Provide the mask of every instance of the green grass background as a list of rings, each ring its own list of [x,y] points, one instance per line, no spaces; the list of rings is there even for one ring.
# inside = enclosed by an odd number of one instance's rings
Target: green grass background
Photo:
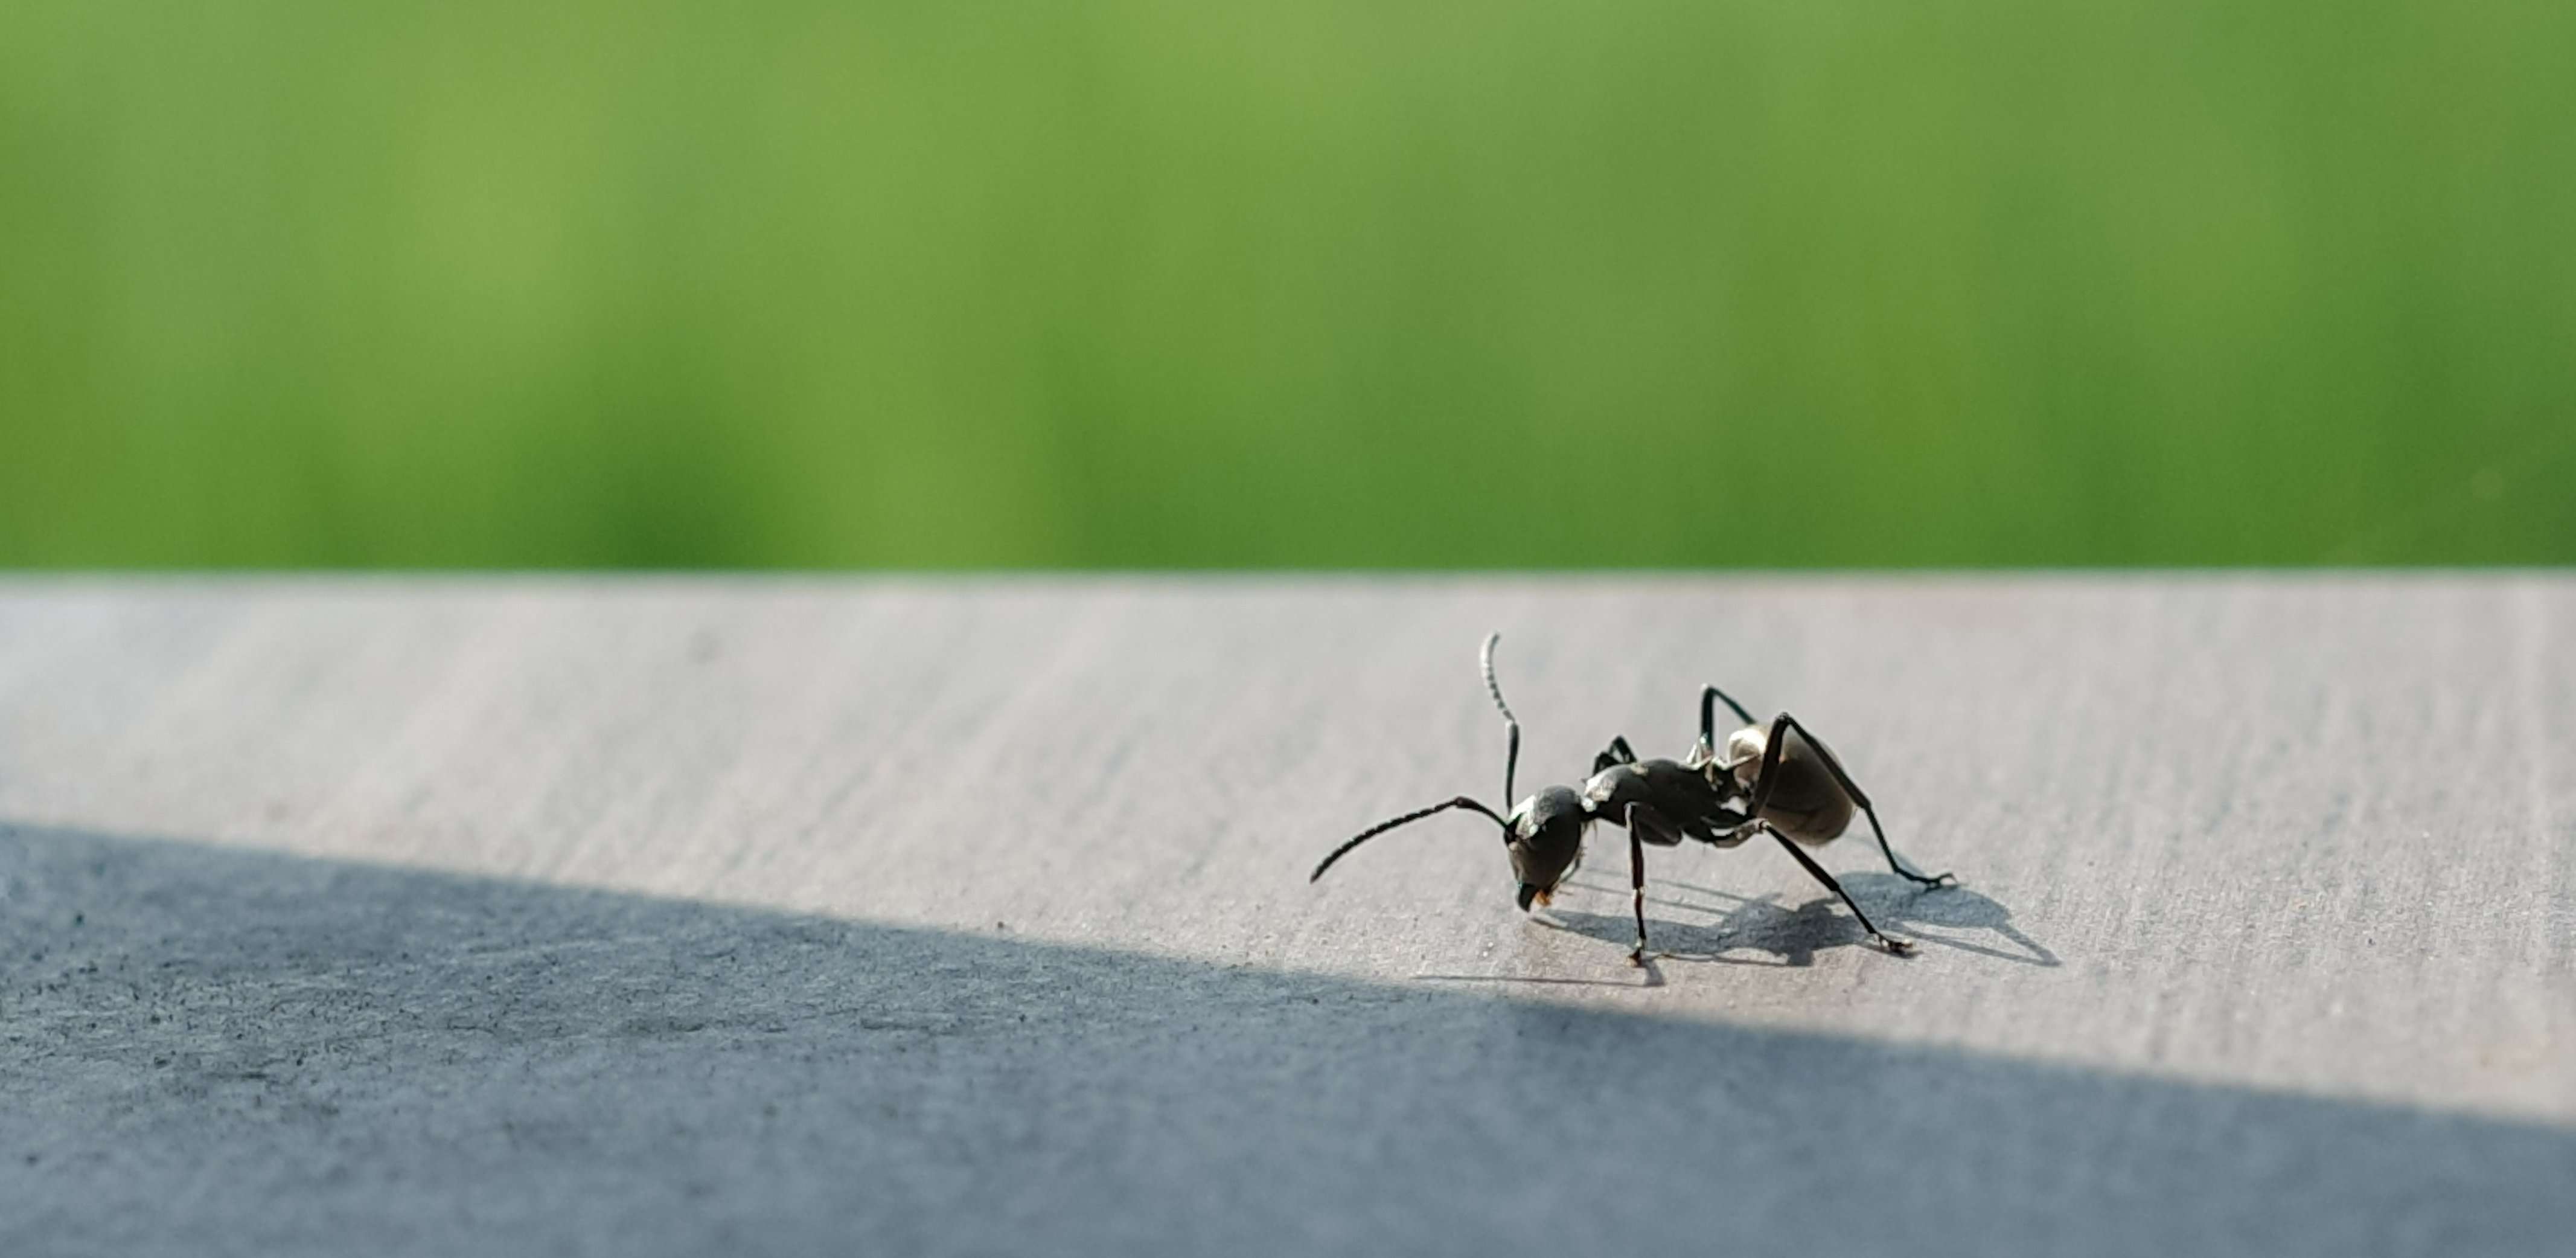
[[[2571,563],[2576,547],[2576,4],[2416,0],[1925,1],[1564,0],[449,2],[11,0],[0,8],[0,566],[1530,566]]]

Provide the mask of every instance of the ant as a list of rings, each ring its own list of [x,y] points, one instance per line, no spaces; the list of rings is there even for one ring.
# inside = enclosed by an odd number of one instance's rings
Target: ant
[[[1956,881],[1949,873],[1926,877],[1897,861],[1869,800],[1825,745],[1786,711],[1765,724],[1712,684],[1702,692],[1699,740],[1685,760],[1638,760],[1622,735],[1595,758],[1593,775],[1581,787],[1549,786],[1518,802],[1507,817],[1465,795],[1375,825],[1334,849],[1314,868],[1310,883],[1361,843],[1392,829],[1458,807],[1481,813],[1499,826],[1518,885],[1517,900],[1523,912],[1548,902],[1579,862],[1584,838],[1596,820],[1628,831],[1637,940],[1629,961],[1643,966],[1646,952],[1644,846],[1675,847],[1687,836],[1723,849],[1739,846],[1755,835],[1769,833],[1815,878],[1836,893],[1871,937],[1893,955],[1910,955],[1914,945],[1882,934],[1838,882],[1801,848],[1830,842],[1848,829],[1855,806],[1866,817],[1893,871],[1928,888]],[[1508,728],[1504,800],[1511,800],[1520,742],[1520,725],[1503,697],[1492,666],[1499,633],[1484,641],[1479,658],[1485,683]],[[1723,759],[1715,742],[1714,707],[1721,700],[1745,723],[1727,737]]]

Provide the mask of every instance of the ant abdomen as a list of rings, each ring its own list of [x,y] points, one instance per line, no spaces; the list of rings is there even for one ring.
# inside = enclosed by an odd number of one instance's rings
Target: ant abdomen
[[[1849,826],[1855,814],[1854,800],[1842,789],[1814,747],[1794,729],[1782,739],[1781,753],[1761,817],[1784,833],[1806,845],[1822,845],[1840,836]],[[1759,725],[1737,730],[1728,740],[1727,759],[1747,796],[1755,792],[1769,730]]]

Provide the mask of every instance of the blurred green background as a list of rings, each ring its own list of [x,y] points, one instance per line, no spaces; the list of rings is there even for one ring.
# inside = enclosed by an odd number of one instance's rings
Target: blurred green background
[[[0,565],[1191,567],[2571,563],[2576,547],[2576,4],[2430,0],[2059,2],[1189,0],[224,3],[15,0],[0,6]]]

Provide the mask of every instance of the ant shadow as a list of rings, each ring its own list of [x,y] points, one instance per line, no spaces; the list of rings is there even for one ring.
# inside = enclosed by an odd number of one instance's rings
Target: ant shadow
[[[1661,878],[1649,885],[1648,906],[1700,916],[1699,922],[1649,914],[1650,957],[1681,961],[1788,967],[1808,967],[1820,949],[1868,943],[1868,934],[1828,890],[1792,907],[1781,905],[1779,892],[1748,896]],[[2008,908],[1992,898],[1957,884],[1926,888],[1892,873],[1838,873],[1837,878],[1873,921],[1896,936],[1921,945],[1946,948],[2019,964],[2050,968],[2062,964],[2056,954],[2012,925]],[[1635,924],[1632,914],[1598,914],[1559,907],[1537,921],[1624,947],[1634,942]],[[1626,899],[1628,886],[1576,879],[1567,885]],[[1990,931],[2006,948],[1947,932]],[[1691,900],[1655,895],[1657,887],[1687,893]],[[1749,950],[1769,957],[1730,955]]]

